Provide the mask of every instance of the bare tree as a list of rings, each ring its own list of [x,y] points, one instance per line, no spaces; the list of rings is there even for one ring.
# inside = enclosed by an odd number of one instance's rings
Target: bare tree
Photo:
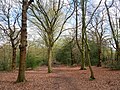
[[[85,52],[87,52],[86,55],[87,53],[87,58],[86,58],[88,61],[89,66],[91,73],[90,79],[91,77],[91,79],[95,79],[94,76],[94,75],[93,71],[91,67],[90,57],[89,53],[90,55],[90,49],[88,41],[88,38],[86,30],[92,19],[95,13],[100,5],[102,1],[103,0],[100,0],[99,4],[98,5],[93,11],[89,19],[90,20],[86,20],[87,12],[87,6],[88,0],[82,0],[80,1],[81,9],[81,21],[82,25],[81,30],[81,48],[80,46],[77,39],[78,37],[77,38],[78,30],[78,18],[77,20],[78,11],[77,6],[78,8],[78,1],[76,0],[75,1],[76,5],[75,3],[76,13],[76,37],[77,45],[79,49],[79,50],[81,53],[81,70],[85,70],[86,69],[85,66]]]
[[[115,18],[112,18],[111,14],[110,13],[110,8],[115,8],[113,7],[115,2],[116,1],[112,0],[112,3],[109,5],[107,5],[107,0],[105,0],[104,4],[105,4],[106,9],[109,22],[109,23],[111,30],[114,42],[115,42],[116,56],[116,58],[117,62],[120,58],[120,48],[119,43],[120,45],[119,40],[118,35],[119,37],[118,33],[119,35],[118,29],[119,31],[119,23],[118,25],[119,21],[118,12],[120,12],[118,7],[117,6],[116,4],[115,7],[116,11],[115,9],[116,13],[115,11]],[[114,19],[114,20],[113,21],[113,19]]]
[[[47,47],[48,51],[48,73],[51,73],[52,72],[52,68],[51,63],[52,65],[52,51],[54,44],[58,39],[63,31],[64,31],[64,27],[69,18],[73,15],[74,11],[74,9],[72,9],[72,5],[71,7],[69,2],[69,6],[64,4],[65,3],[60,0],[56,1],[58,0],[49,0],[45,2],[46,1],[36,0],[36,4],[33,4],[31,8],[31,10],[32,14],[30,14],[34,17],[30,20],[39,30],[39,34],[43,39],[45,42],[45,46]],[[66,9],[66,12],[63,12],[63,10],[64,10]],[[68,8],[65,8],[66,5]]]
[[[34,0],[27,1],[29,0],[22,0],[22,17],[21,24],[22,22],[21,32],[21,36],[19,48],[20,48],[20,58],[19,67],[19,71],[17,79],[17,82],[25,82],[26,81],[25,76],[26,62],[26,54],[27,40],[27,12],[28,8],[33,1]]]
[[[87,12],[87,5],[88,1],[86,0],[87,1],[80,0],[82,1],[78,2],[78,0],[75,0],[76,5],[75,3],[76,13],[76,39],[78,48],[81,53],[81,70],[85,70],[86,69],[85,66],[85,53],[86,39],[85,41],[87,33],[85,36],[86,30],[87,28],[90,23],[91,22],[94,15],[100,5],[102,1],[103,0],[100,0],[99,4],[98,5],[93,11],[91,14],[91,16],[89,16],[89,20],[86,20]],[[77,42],[79,41],[78,38],[78,18],[77,20],[79,13],[78,12],[79,8],[78,10],[78,5],[80,2],[81,8],[81,25],[82,23],[81,32],[81,45]]]
[[[12,47],[12,68],[11,66],[12,70],[15,70],[16,68],[16,53],[17,47],[19,43],[19,35],[20,31],[18,27],[17,29],[18,25],[18,18],[20,17],[20,13],[18,12],[16,12],[18,8],[12,7],[11,2],[7,2],[6,0],[5,1],[1,1],[1,12],[0,17],[1,15],[0,22],[1,20],[0,24],[0,28],[9,39],[11,43]],[[12,15],[13,13],[14,15],[15,16]]]
[[[92,25],[93,29],[95,30],[93,31],[94,33],[93,34],[96,37],[97,47],[98,47],[98,64],[97,65],[99,67],[101,66],[101,62],[102,62],[102,44],[103,44],[103,42],[106,36],[104,35],[105,34],[105,29],[103,25],[104,25],[104,21],[105,21],[105,16],[102,11],[102,16],[100,16],[101,14],[100,14],[100,11],[98,11],[99,13],[97,13],[97,15],[94,15],[94,21],[93,22],[91,22],[91,25]],[[103,11],[103,10],[102,10]],[[94,23],[94,24],[93,24]]]

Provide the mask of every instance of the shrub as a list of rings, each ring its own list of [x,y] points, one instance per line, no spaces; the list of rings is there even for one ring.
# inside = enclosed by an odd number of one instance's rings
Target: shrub
[[[114,70],[120,70],[120,62],[116,61],[113,63],[108,64],[108,68],[109,67]]]
[[[33,69],[40,65],[40,61],[39,58],[35,57],[36,56],[29,55],[28,57],[27,55],[26,66],[28,68],[29,68]]]
[[[70,49],[69,47],[63,47],[61,50],[60,48],[56,54],[56,60],[62,64],[71,65],[71,56],[70,52],[71,54]]]
[[[90,50],[91,48],[90,52],[91,64],[93,65],[97,65],[98,61],[98,51],[97,44],[94,42],[91,41],[89,42],[90,46]]]
[[[7,60],[3,61],[5,60],[0,60],[0,71],[3,71],[10,70],[9,64]]]

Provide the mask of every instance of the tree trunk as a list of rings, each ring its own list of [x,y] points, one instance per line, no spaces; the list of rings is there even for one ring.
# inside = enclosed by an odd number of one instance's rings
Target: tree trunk
[[[50,45],[48,48],[48,73],[51,73],[52,71],[52,47]]]
[[[95,79],[93,71],[91,66],[90,53],[90,47],[88,43],[88,41],[87,34],[85,32],[86,38],[85,42],[86,41],[87,52],[87,56],[89,67],[91,73],[90,80],[94,80]]]
[[[81,58],[82,56],[81,61],[81,65],[82,63],[81,68],[81,70],[86,70],[85,65],[85,42],[84,41],[85,37],[84,39],[85,35],[86,28],[85,23],[85,1],[83,0],[81,1],[82,13],[82,51]]]
[[[118,46],[116,49],[116,61],[119,61],[120,57],[120,48]]]
[[[12,47],[12,51],[13,49],[12,54],[12,70],[15,70],[16,68],[16,47]]]
[[[27,0],[23,0],[22,11],[22,23],[21,34],[20,47],[19,45],[20,51],[20,58],[19,67],[19,71],[18,75],[17,82],[25,82],[26,81],[25,76],[26,62],[26,54],[27,40],[27,13],[26,15],[27,9],[27,5],[28,1]]]
[[[26,64],[25,66],[26,62],[25,64],[26,56],[26,47],[22,48],[21,46],[20,48],[20,57],[19,68],[19,72],[17,80],[17,82],[25,82],[26,81],[25,76],[25,72],[26,66],[25,68]]]
[[[71,64],[72,66],[75,62],[74,61],[73,54],[72,45],[72,41],[70,44],[70,52],[71,60]]]
[[[102,61],[101,56],[101,46],[98,46],[98,60],[99,58],[98,62],[97,67],[101,67],[101,61],[102,63],[101,59]]]
[[[116,47],[116,60],[118,61],[120,56],[119,53],[120,53],[119,48],[119,42],[117,38],[118,38],[118,34],[117,37],[116,39],[116,37],[114,28],[112,22],[110,15],[109,8],[111,8],[107,6],[106,2],[105,0],[105,5],[107,12],[109,22],[112,33],[113,37]],[[113,4],[113,3],[112,2],[112,4]]]
[[[77,10],[78,5],[78,1],[76,0],[75,4],[76,14],[76,43],[79,50],[81,54],[82,57],[83,55],[82,54],[82,50],[79,44],[78,35],[78,8]]]
[[[85,65],[85,52],[86,51],[82,50],[81,57],[81,69],[79,70],[86,70]]]
[[[91,74],[90,78],[91,80],[95,79],[93,71],[91,66],[90,55],[90,50],[88,50],[88,55],[87,53],[89,67]]]
[[[71,52],[71,65],[74,65],[75,61],[74,63],[75,59],[74,61],[72,50]]]

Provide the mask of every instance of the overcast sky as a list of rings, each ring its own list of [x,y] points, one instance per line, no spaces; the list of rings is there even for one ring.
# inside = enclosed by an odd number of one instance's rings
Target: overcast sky
[[[101,0],[92,0],[95,5],[97,5],[100,1]],[[102,0],[102,4],[104,4],[105,0]],[[107,2],[109,2],[113,0],[107,0]],[[119,0],[115,0],[113,1],[118,1]]]

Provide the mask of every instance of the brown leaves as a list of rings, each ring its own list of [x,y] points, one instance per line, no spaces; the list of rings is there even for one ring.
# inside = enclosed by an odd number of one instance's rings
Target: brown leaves
[[[27,82],[23,83],[14,83],[16,80],[18,71],[12,72],[0,72],[0,90],[119,90],[120,88],[120,71],[110,71],[109,69],[103,68],[93,67],[93,72],[94,70],[96,80],[90,81],[89,80],[90,73],[88,67],[87,70],[80,70],[79,71],[80,67],[67,67],[64,66],[60,67],[54,67],[53,69],[53,73],[48,74],[47,71],[47,67],[40,67],[39,69],[32,71],[33,70],[27,71],[26,72],[26,76]]]

